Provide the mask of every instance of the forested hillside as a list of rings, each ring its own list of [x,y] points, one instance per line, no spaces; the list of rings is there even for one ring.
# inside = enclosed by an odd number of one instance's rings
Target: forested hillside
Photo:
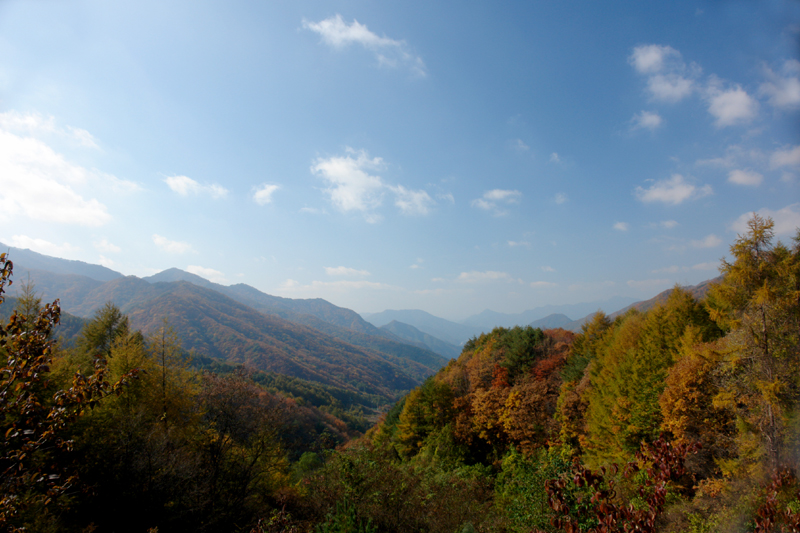
[[[372,363],[340,370],[334,344],[313,349],[327,355],[303,372],[323,372],[317,383],[246,368],[261,359],[276,370],[295,363],[270,352],[270,341],[284,343],[281,353],[293,353],[316,341],[300,326],[252,349],[238,348],[234,337],[260,320],[281,320],[256,313],[258,320],[232,299],[217,302],[232,307],[217,318],[201,299],[207,289],[179,282],[160,306],[170,315],[169,322],[135,309],[129,318],[110,303],[86,323],[72,348],[52,343],[58,308],[44,305],[30,290],[15,303],[17,312],[0,331],[5,359],[0,385],[3,392],[0,522],[8,530],[112,531],[405,532],[657,532],[799,531],[800,521],[800,232],[790,247],[774,240],[771,220],[755,216],[731,248],[731,261],[721,263],[721,278],[702,297],[677,287],[647,310],[632,309],[615,319],[599,312],[578,332],[530,327],[498,328],[467,340],[460,355],[395,404],[377,425],[361,435],[347,406],[379,402],[390,391],[368,387],[368,375],[391,370]],[[199,345],[211,336],[230,339],[220,359],[186,355],[175,334],[194,313],[203,328],[181,334]],[[409,387],[403,376],[386,374],[380,382]],[[12,272],[3,260],[1,287]]]

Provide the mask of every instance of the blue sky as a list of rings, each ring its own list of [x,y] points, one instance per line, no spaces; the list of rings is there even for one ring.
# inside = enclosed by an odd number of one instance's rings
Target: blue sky
[[[146,276],[174,266],[225,284],[245,282],[271,294],[297,298],[319,297],[360,312],[415,308],[457,320],[481,311],[517,312],[543,305],[595,301],[619,295],[645,299],[677,283],[690,285],[716,276],[719,262],[753,210],[775,218],[778,237],[789,242],[800,220],[800,2],[738,2],[302,2],[1,2],[0,20],[0,242],[52,255],[106,265],[127,275]]]

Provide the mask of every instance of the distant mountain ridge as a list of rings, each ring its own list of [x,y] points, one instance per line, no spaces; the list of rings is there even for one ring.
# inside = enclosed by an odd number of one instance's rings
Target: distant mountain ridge
[[[109,281],[123,276],[122,274],[100,265],[96,265],[80,261],[57,258],[41,254],[31,250],[12,247],[0,242],[0,252],[7,252],[15,267],[20,266],[27,270],[51,271],[62,274],[71,274],[83,276],[99,281]]]
[[[381,330],[365,321],[354,311],[338,307],[322,299],[296,300],[271,296],[243,284],[226,287],[179,269],[171,269],[144,279],[93,269],[60,259],[25,255],[14,250],[11,261],[16,261],[14,276],[29,275],[37,293],[45,301],[60,299],[63,311],[86,318],[110,301],[131,317],[131,324],[147,333],[156,332],[166,318],[179,335],[185,348],[230,362],[252,365],[255,369],[276,372],[349,390],[380,395],[390,402],[400,394],[418,384],[445,364],[447,359],[417,343],[409,343],[387,331]],[[92,276],[112,278],[105,281],[74,273],[86,270]],[[29,268],[31,257],[35,266],[46,265],[54,271]],[[19,284],[9,286],[9,297],[19,290]]]
[[[420,331],[447,342],[459,346],[474,336],[478,335],[482,332],[481,328],[457,323],[441,318],[420,310],[388,310],[368,315],[366,320],[379,328],[395,320],[412,326]]]
[[[394,320],[388,324],[381,326],[381,328],[394,334],[408,341],[422,344],[431,350],[448,359],[457,358],[461,352],[461,348],[455,345],[441,340],[433,336],[423,332],[411,325]]]
[[[508,327],[530,324],[555,314],[565,315],[570,317],[584,317],[599,310],[610,312],[632,304],[636,302],[635,298],[623,297],[615,297],[605,300],[575,304],[553,305],[542,306],[514,314],[508,313],[503,313],[487,310],[463,320],[461,323],[482,328],[487,332],[497,326]],[[570,321],[576,320],[571,318]]]

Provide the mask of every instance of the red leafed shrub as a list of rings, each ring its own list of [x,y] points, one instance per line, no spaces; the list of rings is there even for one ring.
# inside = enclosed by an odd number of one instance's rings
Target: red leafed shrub
[[[550,506],[556,514],[551,524],[560,531],[568,533],[626,533],[631,532],[654,533],[657,519],[664,509],[669,482],[685,474],[683,463],[687,454],[697,452],[699,445],[672,444],[662,438],[649,445],[643,444],[636,461],[628,463],[624,470],[624,476],[629,477],[635,472],[643,471],[645,480],[638,493],[645,505],[639,505],[618,501],[615,485],[609,478],[617,473],[616,464],[608,469],[604,467],[597,471],[588,470],[575,459],[571,474],[554,480],[547,480],[546,485]]]

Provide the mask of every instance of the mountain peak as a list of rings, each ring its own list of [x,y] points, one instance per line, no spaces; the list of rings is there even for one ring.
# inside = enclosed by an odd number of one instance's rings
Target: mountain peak
[[[196,285],[208,288],[213,288],[217,285],[198,275],[173,267],[165,270],[154,275],[142,278],[150,283],[165,282],[186,281]]]

